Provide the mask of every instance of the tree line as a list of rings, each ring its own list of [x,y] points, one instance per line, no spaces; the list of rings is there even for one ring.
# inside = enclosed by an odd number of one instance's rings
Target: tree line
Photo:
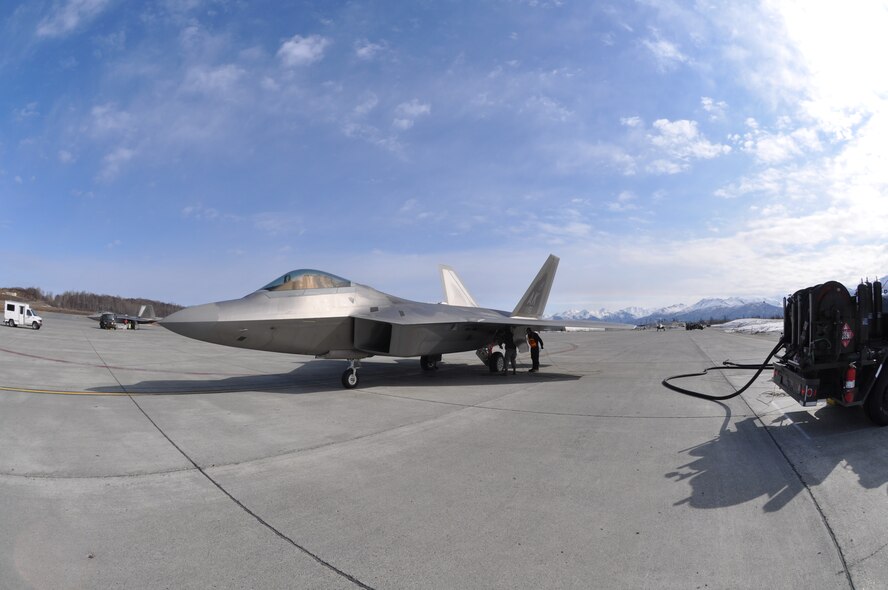
[[[26,288],[6,288],[0,289],[0,298],[26,302],[36,309],[93,313],[105,311],[131,315],[137,315],[142,305],[152,304],[157,316],[164,317],[184,308],[179,305],[147,299],[126,298],[112,295],[98,294],[82,291],[67,291],[60,294],[54,294],[35,287]]]

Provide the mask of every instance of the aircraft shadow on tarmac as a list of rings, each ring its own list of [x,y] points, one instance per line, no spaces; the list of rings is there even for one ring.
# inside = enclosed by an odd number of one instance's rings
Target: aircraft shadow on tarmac
[[[242,392],[271,392],[293,394],[313,393],[331,391],[343,391],[340,376],[346,365],[340,361],[318,359],[301,365],[287,373],[236,376],[216,379],[173,379],[147,380],[122,386],[105,386],[88,389],[97,393],[124,393],[144,395],[179,395]],[[361,379],[357,392],[378,387],[434,387],[479,386],[520,382],[526,384],[578,380],[582,376],[559,372],[553,367],[541,363],[542,371],[534,374],[527,373],[528,367],[519,367],[516,375],[492,373],[484,366],[476,364],[452,363],[440,363],[438,370],[422,371],[416,359],[397,359],[394,363],[365,361],[359,371]]]
[[[691,496],[676,503],[698,508],[719,508],[741,504],[766,495],[769,499],[762,508],[766,512],[778,511],[806,488],[790,468],[771,469],[770,464],[784,462],[770,436],[761,428],[758,418],[750,417],[735,423],[729,429],[730,411],[725,407],[727,417],[720,433],[711,441],[680,451],[696,458],[664,476],[676,481],[689,483],[692,489]],[[816,424],[816,428],[805,431],[805,436],[793,431],[794,443],[775,433],[780,445],[808,486],[821,484],[836,468],[847,466],[854,471],[861,486],[867,489],[876,489],[888,483],[888,461],[881,452],[888,440],[888,428],[876,428],[862,415],[845,408],[824,408],[812,414],[802,411],[788,415],[796,425]],[[795,428],[782,415],[769,424],[769,428]],[[766,416],[766,422],[774,416]]]

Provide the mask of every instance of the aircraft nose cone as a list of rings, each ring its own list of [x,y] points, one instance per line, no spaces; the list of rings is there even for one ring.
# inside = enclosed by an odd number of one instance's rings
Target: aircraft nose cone
[[[185,308],[164,318],[159,324],[174,332],[184,336],[203,340],[211,331],[219,318],[218,304],[213,303]]]

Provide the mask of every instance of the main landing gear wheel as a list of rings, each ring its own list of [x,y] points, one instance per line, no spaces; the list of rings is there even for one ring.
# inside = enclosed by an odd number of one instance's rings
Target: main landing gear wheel
[[[341,381],[344,388],[349,389],[353,389],[358,386],[359,382],[358,373],[358,369],[360,366],[360,359],[349,359],[349,368],[342,374]]]
[[[420,356],[420,364],[423,371],[429,371],[433,370],[437,368],[437,361],[432,360],[429,356]]]
[[[879,389],[875,389],[871,391],[864,404],[864,409],[868,417],[875,423],[880,426],[884,426],[888,425],[888,385]]]
[[[489,364],[489,369],[491,373],[502,373],[505,369],[505,359],[503,354],[499,352],[494,352],[496,353],[491,354],[488,362]]]
[[[342,375],[341,381],[343,386],[347,389],[352,389],[358,386],[359,380],[357,370],[353,368],[348,368]]]

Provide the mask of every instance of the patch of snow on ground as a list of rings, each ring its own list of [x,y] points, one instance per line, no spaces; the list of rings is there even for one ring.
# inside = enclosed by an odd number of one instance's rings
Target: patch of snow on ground
[[[780,334],[783,330],[784,324],[782,319],[775,320],[767,319],[754,319],[738,319],[713,327],[721,329],[729,333],[736,332],[750,334],[773,333]]]

